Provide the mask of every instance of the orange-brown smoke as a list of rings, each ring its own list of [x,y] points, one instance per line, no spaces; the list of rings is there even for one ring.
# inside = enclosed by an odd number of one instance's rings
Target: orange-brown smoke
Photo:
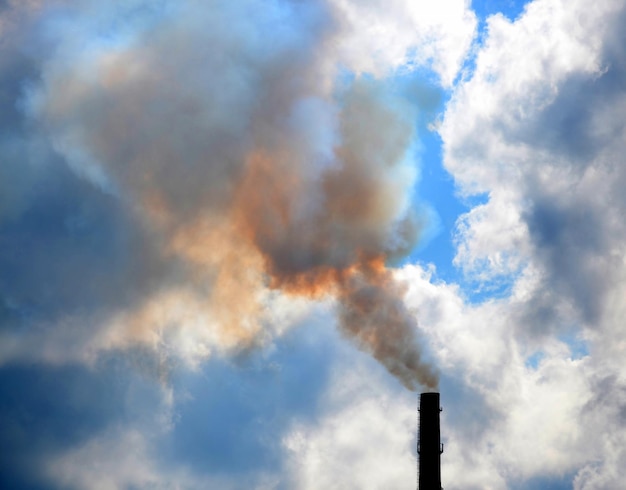
[[[421,224],[410,208],[415,169],[406,158],[415,137],[414,112],[404,99],[389,95],[381,82],[359,78],[337,92],[332,85],[333,26],[294,2],[293,23],[269,17],[261,23],[238,9],[189,11],[189,15],[136,38],[132,45],[92,51],[71,63],[48,63],[43,86],[33,103],[33,112],[69,163],[126,204],[152,239],[151,245],[167,266],[153,268],[168,274],[136,311],[133,332],[144,335],[137,323],[154,322],[160,311],[152,298],[174,298],[177,305],[188,297],[203,298],[210,312],[211,327],[227,347],[253,345],[264,330],[264,292],[277,290],[289,295],[337,299],[341,332],[375,357],[408,388],[436,387],[436,376],[420,355],[415,317],[403,304],[404,288],[385,264],[409,253],[418,237]],[[270,47],[261,44],[273,22],[279,22],[281,37]],[[162,328],[177,321],[173,316]]]
[[[345,278],[341,285],[339,295],[340,305],[339,309],[340,325],[343,332],[365,350],[371,353],[378,360],[408,388],[416,391],[420,385],[430,388],[437,388],[438,378],[436,371],[422,360],[420,352],[416,347],[416,327],[414,313],[408,311],[402,299],[404,292],[404,285],[395,279],[389,270],[385,269],[380,261],[361,264]]]
[[[392,173],[410,137],[410,126],[404,124],[365,87],[358,87],[348,98],[341,126],[344,145],[335,149],[337,165],[324,172],[312,188],[301,175],[301,170],[290,158],[298,159],[285,148],[280,148],[278,152],[256,151],[250,154],[234,200],[236,222],[243,237],[261,253],[268,286],[291,294],[313,297],[331,295],[337,298],[341,331],[361,348],[369,352],[408,388],[415,391],[420,385],[435,388],[438,382],[436,372],[423,361],[416,342],[417,327],[414,314],[408,311],[403,301],[405,289],[385,266],[385,259],[411,246],[418,230],[408,214],[395,229],[387,228],[400,214],[398,193],[402,184],[392,179],[386,181],[385,166]],[[318,205],[304,214],[298,212],[298,202],[312,192],[317,193]],[[389,243],[389,237],[395,234],[396,244]]]

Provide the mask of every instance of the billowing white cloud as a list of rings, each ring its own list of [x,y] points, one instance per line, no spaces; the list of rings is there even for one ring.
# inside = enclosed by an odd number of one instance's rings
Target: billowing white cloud
[[[447,109],[441,131],[445,149],[445,164],[465,193],[484,193],[488,195],[488,203],[474,209],[463,218],[459,229],[457,262],[469,272],[486,279],[491,275],[525,271],[540,280],[534,281],[536,322],[555,308],[573,308],[581,314],[581,320],[597,328],[603,323],[612,292],[622,284],[625,229],[618,217],[625,206],[618,188],[625,176],[617,158],[624,146],[624,122],[614,109],[624,105],[624,95],[618,86],[624,78],[622,54],[615,51],[623,8],[622,2],[601,2],[590,12],[584,4],[538,1],[528,6],[525,14],[513,24],[500,15],[490,18],[488,36],[476,59],[476,70],[472,78],[457,88]],[[541,296],[547,293],[557,296],[547,304],[542,304]]]
[[[48,471],[53,479],[66,488],[102,490],[132,487],[173,488],[173,482],[168,482],[149,458],[149,445],[141,433],[131,428],[126,430],[122,429],[93,439],[50,462]],[[121,453],[124,457],[120,458]]]
[[[592,356],[578,354],[567,342],[554,338],[544,339],[541,343],[530,345],[523,336],[517,334],[523,327],[516,316],[516,298],[510,298],[473,305],[466,302],[457,286],[433,281],[433,271],[407,265],[400,274],[412,284],[407,296],[408,304],[417,311],[422,329],[442,370],[442,435],[446,448],[441,462],[445,488],[486,488],[503,489],[533,479],[559,479],[566,475],[587,474],[598,456],[609,461],[614,455],[605,453],[602,430],[619,423],[615,416],[607,417],[608,408],[594,414],[591,406],[596,404],[596,385],[601,363]]]
[[[311,489],[322,488],[335,489],[361,489],[400,488],[408,485],[416,479],[415,445],[416,441],[416,395],[399,389],[398,383],[389,383],[389,378],[368,359],[357,353],[342,349],[333,361],[333,372],[327,388],[320,398],[321,403],[317,415],[313,421],[295,420],[281,441],[285,449],[291,483],[289,488]]]
[[[169,468],[156,458],[151,447],[151,438],[132,427],[118,427],[86,442],[81,446],[60,455],[48,462],[46,470],[51,480],[62,488],[81,490],[114,490],[124,488],[148,488],[160,490],[178,489],[183,490],[191,490],[203,488],[217,488],[227,490],[236,490],[241,488],[242,482],[233,478],[195,474],[187,468]],[[275,475],[268,474],[260,476],[248,484],[259,490],[267,490],[276,489],[279,481]]]
[[[348,0],[332,0],[331,4],[339,11],[339,20],[345,31],[336,41],[340,60],[348,69],[357,73],[366,72],[382,77],[392,70],[432,69],[438,76],[442,84],[447,87],[451,85],[458,73],[469,50],[476,31],[477,19],[470,7],[471,2],[464,0],[447,0],[434,3],[424,2],[407,2],[402,0],[384,1],[377,0],[364,2]]]
[[[626,174],[621,155],[626,151],[624,35],[625,2],[603,1],[590,8],[587,3],[537,0],[527,5],[524,14],[513,23],[500,15],[489,18],[485,41],[478,51],[473,76],[456,87],[439,131],[444,141],[444,163],[465,195],[483,194],[487,200],[458,220],[456,262],[465,272],[468,280],[481,282],[485,288],[504,280],[510,282],[510,295],[470,307],[453,298],[443,304],[456,305],[451,316],[437,321],[436,339],[451,331],[436,348],[449,365],[468,370],[463,376],[495,414],[479,439],[476,452],[486,456],[475,461],[456,455],[459,461],[485,464],[483,475],[496,472],[500,482],[476,479],[475,488],[506,488],[509,483],[537,478],[572,478],[575,488],[618,488],[624,475],[618,464],[624,457],[623,393],[625,333],[622,324],[626,286],[626,228],[622,217],[626,212],[623,190]],[[420,305],[420,323],[425,329],[433,306]],[[466,352],[454,353],[458,335],[468,338]],[[478,366],[498,365],[486,377]],[[472,342],[483,343],[486,349],[477,348]],[[451,288],[439,286],[439,295]],[[492,360],[480,359],[479,352]]]

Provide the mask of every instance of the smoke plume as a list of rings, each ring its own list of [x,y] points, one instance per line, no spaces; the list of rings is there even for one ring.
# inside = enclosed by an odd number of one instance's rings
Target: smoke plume
[[[411,210],[411,194],[416,172],[409,156],[415,140],[415,107],[380,81],[363,75],[352,79],[341,74],[337,42],[341,29],[332,5],[322,2],[248,1],[219,3],[219,9],[195,1],[171,3],[117,2],[104,6],[91,2],[49,2],[47,9],[35,1],[30,7],[55,47],[38,51],[38,76],[22,96],[23,113],[33,134],[47,142],[51,152],[97,193],[116,203],[137,233],[115,228],[128,239],[124,243],[145,265],[134,270],[132,303],[113,306],[99,341],[108,346],[122,345],[130,339],[146,339],[168,328],[179,328],[193,316],[225,347],[251,346],[264,334],[267,291],[315,299],[331,297],[337,300],[341,332],[375,357],[409,389],[437,385],[436,374],[419,356],[415,318],[402,301],[404,289],[385,265],[410,251],[419,235],[420,220]],[[80,27],[61,36],[55,27],[66,22]]]

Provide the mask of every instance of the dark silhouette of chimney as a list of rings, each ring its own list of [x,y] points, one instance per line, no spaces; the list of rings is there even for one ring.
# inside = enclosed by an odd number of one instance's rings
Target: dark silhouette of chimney
[[[441,490],[441,476],[440,457],[443,452],[443,446],[440,442],[440,393],[423,393],[420,395],[419,416],[419,428],[417,445],[417,449],[419,460],[418,490]]]

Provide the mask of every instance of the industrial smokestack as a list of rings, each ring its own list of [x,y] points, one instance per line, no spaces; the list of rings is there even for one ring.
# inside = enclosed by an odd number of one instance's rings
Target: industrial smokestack
[[[440,393],[423,393],[420,395],[419,416],[419,427],[417,447],[419,463],[418,490],[441,490],[441,479],[440,456],[443,452],[443,446],[440,442]]]

